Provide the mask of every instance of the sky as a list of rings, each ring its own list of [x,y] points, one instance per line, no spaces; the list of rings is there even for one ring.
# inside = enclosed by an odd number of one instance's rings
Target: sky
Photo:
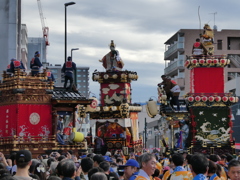
[[[110,41],[114,40],[121,57],[125,64],[123,70],[136,71],[139,77],[138,81],[131,82],[132,90],[132,102],[146,102],[150,98],[157,99],[157,84],[161,81],[161,77],[164,73],[165,63],[164,59],[165,43],[168,39],[180,29],[198,29],[206,23],[213,27],[214,23],[214,12],[215,14],[215,23],[219,30],[226,29],[240,29],[240,25],[239,21],[240,13],[239,9],[240,5],[240,0],[169,0],[86,0],[73,0],[76,4],[67,7],[67,55],[70,56],[71,48],[79,48],[79,51],[73,51],[73,61],[79,66],[89,67],[89,86],[91,93],[99,97],[100,84],[91,80],[93,70],[106,71],[98,60],[108,53]],[[47,47],[47,61],[51,64],[60,64],[64,62],[65,13],[64,3],[71,2],[64,0],[41,0],[45,26],[49,28],[49,38],[50,46]],[[42,37],[42,27],[39,13],[37,0],[22,0],[22,24],[27,24],[28,34],[29,37]],[[198,8],[199,12],[201,21],[199,21]]]

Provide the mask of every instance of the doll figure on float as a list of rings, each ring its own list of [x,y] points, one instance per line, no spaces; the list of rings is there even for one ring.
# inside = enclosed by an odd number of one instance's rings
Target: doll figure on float
[[[124,65],[124,64],[120,56],[119,51],[115,49],[116,45],[115,45],[113,40],[111,40],[111,44],[109,45],[110,49],[110,52],[105,55],[102,59],[98,61],[102,62],[103,67],[107,70],[105,71],[121,71]]]

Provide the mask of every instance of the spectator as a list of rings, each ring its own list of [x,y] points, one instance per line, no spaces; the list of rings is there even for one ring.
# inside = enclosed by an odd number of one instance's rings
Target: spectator
[[[89,180],[88,178],[88,174],[89,170],[93,168],[93,160],[91,158],[87,157],[85,159],[84,157],[81,161],[81,164],[80,164],[82,168],[82,173],[80,177],[82,179],[84,178],[85,180]]]
[[[16,155],[16,159],[17,171],[15,176],[13,176],[17,179],[21,179],[22,180],[22,179],[26,180],[32,178],[29,175],[28,169],[30,168],[32,161],[32,155],[30,151],[26,150],[22,150],[18,151]]]
[[[101,155],[95,155],[93,158],[94,163],[93,166],[94,167],[99,167],[99,164],[104,161],[104,157]]]
[[[173,172],[168,179],[173,180],[177,180],[177,179],[179,180],[184,179],[184,180],[188,179],[192,179],[192,174],[184,169],[183,165],[184,161],[184,159],[183,155],[179,153],[180,154],[175,154],[172,156],[172,160],[174,164],[175,167]]]
[[[111,177],[110,179],[110,164],[108,162],[104,161],[100,163],[99,166],[102,170],[103,169],[104,172],[107,177],[108,180],[113,178],[115,177]],[[113,171],[112,174],[114,173]]]
[[[153,174],[154,174],[156,167],[156,162],[155,155],[149,153],[145,153],[141,155],[139,159],[140,160],[139,165],[140,163],[140,168],[139,173],[135,180],[150,180],[152,175]]]
[[[158,177],[160,176],[160,172],[159,169],[155,169],[155,171],[153,175],[152,174],[153,180],[162,180]]]
[[[134,180],[137,177],[138,173],[139,163],[134,159],[129,159],[125,165],[123,165],[124,167],[124,179]]]
[[[97,173],[93,174],[90,180],[107,180],[107,178],[105,174],[101,172],[95,172]]]
[[[206,177],[208,169],[209,163],[208,159],[202,154],[194,154],[191,159],[191,166],[193,177],[194,177],[193,180],[199,180],[199,179],[203,180],[207,180],[207,177]]]
[[[55,176],[52,176],[47,179],[49,180],[63,180],[59,177]]]
[[[231,160],[228,165],[228,175],[230,179],[231,180],[239,180],[240,178],[240,172],[239,174],[240,170],[240,162],[237,160]]]
[[[11,175],[7,169],[0,169],[0,180],[18,180],[16,178]]]
[[[62,180],[72,180],[76,177],[74,176],[80,176],[80,172],[79,175],[77,174],[75,165],[73,161],[68,159],[61,161],[62,165],[61,163],[61,171],[62,171],[61,173],[63,177]],[[79,173],[79,169],[80,169],[79,167],[78,171]]]
[[[213,161],[209,160],[209,163],[208,176],[210,180],[221,180],[221,179],[217,174],[217,166]]]
[[[93,168],[89,170],[88,175],[88,179],[92,180],[91,179],[91,176],[96,173],[99,172],[105,173],[104,172],[100,167],[93,167]],[[107,178],[107,177],[106,176],[106,178]]]

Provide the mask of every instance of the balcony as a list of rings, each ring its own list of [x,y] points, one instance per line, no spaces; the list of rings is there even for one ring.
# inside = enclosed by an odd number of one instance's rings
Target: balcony
[[[178,70],[183,70],[184,68],[184,60],[182,59],[180,59],[172,63],[167,67],[164,69],[164,74],[168,76],[172,76],[178,74]]]
[[[184,43],[182,42],[178,42],[173,45],[169,47],[167,51],[165,51],[164,55],[164,59],[167,60],[171,60],[175,57],[177,56],[177,52],[180,51],[178,52],[183,52],[184,50]]]

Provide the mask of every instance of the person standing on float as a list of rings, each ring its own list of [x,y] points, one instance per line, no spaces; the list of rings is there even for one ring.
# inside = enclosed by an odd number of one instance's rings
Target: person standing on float
[[[72,63],[72,59],[69,55],[68,60],[68,61],[64,63],[63,67],[62,68],[62,72],[66,75],[64,76],[65,78],[64,88],[66,89],[67,87],[68,80],[70,81],[70,85],[68,89],[71,90],[72,90],[73,84],[73,71],[77,70],[76,69],[76,65],[73,61]]]
[[[31,72],[32,76],[33,76],[37,75],[42,68],[43,67],[42,63],[41,63],[39,58],[40,56],[40,55],[39,51],[36,51],[34,57],[34,59],[33,57],[30,63]]]

